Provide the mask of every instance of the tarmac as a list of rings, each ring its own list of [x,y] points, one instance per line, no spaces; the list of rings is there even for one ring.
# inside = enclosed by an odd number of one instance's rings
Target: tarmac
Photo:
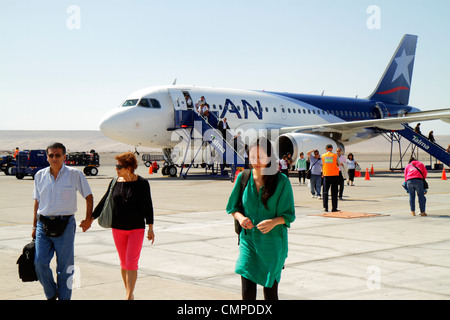
[[[290,177],[295,199],[296,219],[289,230],[289,252],[279,286],[279,298],[286,300],[448,300],[450,296],[450,181],[441,180],[441,171],[430,172],[428,180],[430,187],[427,197],[427,217],[411,216],[407,194],[402,187],[403,173],[387,171],[385,163],[375,163],[375,173],[365,180],[365,174],[355,180],[355,186],[345,186],[344,199],[338,203],[343,217],[322,217],[322,200],[312,199],[307,185],[299,185],[297,177]],[[160,173],[149,175],[147,167],[140,165],[136,173],[149,180],[155,212],[155,241],[153,245],[145,240],[139,264],[138,278],[134,295],[136,300],[241,300],[240,276],[233,272],[239,249],[232,218],[224,210],[233,185],[229,180],[196,178],[190,175],[187,179],[162,177]],[[20,180],[0,173],[0,300],[45,300],[40,282],[23,283],[18,277],[16,262],[24,245],[31,240],[33,208],[32,192],[33,180],[29,177]],[[125,296],[118,258],[110,230],[101,228],[95,220],[90,230],[84,233],[78,228],[75,240],[75,268],[73,300],[123,300]],[[93,192],[95,204],[100,200],[115,172],[112,163],[100,167],[98,176],[87,178]],[[78,196],[77,226],[85,214],[85,200]],[[258,288],[258,300],[263,298],[262,289]]]

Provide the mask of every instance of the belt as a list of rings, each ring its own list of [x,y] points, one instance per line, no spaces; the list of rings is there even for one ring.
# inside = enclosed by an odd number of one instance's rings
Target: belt
[[[46,216],[40,215],[39,218],[40,221],[45,220],[65,220],[69,219],[69,218],[74,215],[67,215],[51,216]]]

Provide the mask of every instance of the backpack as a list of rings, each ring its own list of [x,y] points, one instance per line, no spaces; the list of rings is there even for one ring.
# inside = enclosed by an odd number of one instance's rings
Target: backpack
[[[240,185],[239,203],[238,204],[240,208],[240,213],[244,215],[245,217],[245,212],[243,207],[242,200],[243,193],[246,187],[251,173],[250,169],[246,169],[242,171],[242,177]],[[242,227],[239,222],[235,219],[234,218],[235,232],[237,233],[238,237],[238,245],[239,243],[239,236],[242,229]]]
[[[31,242],[24,246],[23,251],[17,261],[18,267],[19,278],[22,279],[22,282],[30,282],[38,280],[36,273],[34,264],[35,252],[35,241],[34,238]]]

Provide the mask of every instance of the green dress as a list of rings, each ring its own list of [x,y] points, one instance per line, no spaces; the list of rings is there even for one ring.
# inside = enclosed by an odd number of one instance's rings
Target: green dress
[[[275,280],[279,283],[281,276],[281,272],[288,254],[288,238],[287,229],[295,219],[295,210],[293,192],[289,179],[284,174],[278,173],[277,187],[275,192],[267,201],[267,210],[261,200],[264,186],[261,187],[258,195],[252,172],[247,185],[243,194],[243,205],[245,212],[245,216],[249,218],[255,227],[250,230],[246,230],[242,229],[240,236],[239,255],[236,264],[235,272],[247,279],[268,288],[272,287]],[[240,182],[242,178],[242,173],[236,179],[235,184],[227,204],[226,211],[229,214],[239,211],[239,204]],[[259,231],[256,227],[261,221],[273,218],[283,216],[286,224],[276,226],[269,232],[266,235]]]

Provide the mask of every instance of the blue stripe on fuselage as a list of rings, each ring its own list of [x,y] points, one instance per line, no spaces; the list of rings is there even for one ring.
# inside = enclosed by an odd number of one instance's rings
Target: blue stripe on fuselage
[[[346,121],[352,121],[374,119],[380,118],[379,112],[376,106],[377,101],[368,99],[363,99],[340,97],[322,96],[302,94],[273,92],[263,91],[264,93],[283,97],[295,103],[301,102],[309,104],[315,107],[335,115]],[[385,104],[389,111],[390,116],[398,116],[399,112],[402,111],[411,112],[413,107],[396,104]]]

